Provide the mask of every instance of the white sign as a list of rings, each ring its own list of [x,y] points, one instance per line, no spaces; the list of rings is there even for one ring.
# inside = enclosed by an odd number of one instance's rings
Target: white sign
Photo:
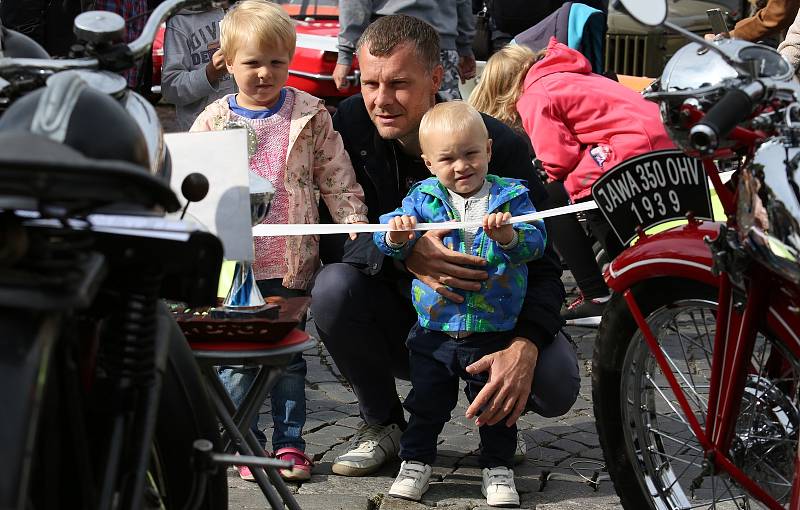
[[[224,257],[229,260],[254,261],[254,253],[250,209],[249,184],[249,166],[247,150],[247,132],[243,129],[231,130],[165,134],[164,138],[172,159],[171,186],[183,206],[187,202],[180,191],[184,177],[193,172],[203,173],[209,182],[208,195],[199,202],[190,204],[185,219],[199,223],[222,240],[224,251]],[[173,217],[180,217],[180,212]]]

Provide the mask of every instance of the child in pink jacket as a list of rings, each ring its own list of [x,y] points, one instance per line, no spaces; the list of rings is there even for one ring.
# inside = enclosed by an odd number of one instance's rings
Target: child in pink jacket
[[[624,160],[647,152],[674,147],[662,124],[657,105],[644,99],[641,95],[612,80],[592,73],[589,61],[579,52],[551,38],[547,48],[532,66],[524,79],[522,93],[516,104],[525,130],[529,135],[537,157],[551,179],[563,181],[573,202],[590,197],[591,185],[605,172]]]
[[[591,72],[591,64],[582,54],[551,38],[547,48],[538,52],[521,45],[506,46],[489,59],[481,80],[470,99],[476,107],[527,133],[535,153],[550,180],[547,186],[553,204],[566,202],[567,194],[572,202],[590,200],[591,185],[605,172],[624,160],[650,151],[673,147],[662,125],[657,106],[616,82]],[[580,290],[580,296],[562,308],[561,315],[567,321],[599,320],[610,296],[591,248],[576,218],[561,217],[549,219],[548,232],[572,271]],[[603,246],[610,260],[616,257],[624,248],[602,216],[596,210],[586,214],[593,235]]]
[[[337,223],[367,222],[367,208],[363,201],[364,196],[338,132],[333,129],[331,116],[320,99],[285,85],[296,42],[294,23],[280,6],[265,0],[243,0],[227,13],[222,22],[221,46],[228,72],[234,77],[239,93],[225,96],[207,106],[194,122],[191,131],[219,130],[232,123],[246,126],[255,150],[250,157],[250,170],[269,180],[276,190],[265,223],[319,223],[317,205],[321,197]],[[273,430],[272,444],[276,458],[293,462],[293,468],[280,470],[280,475],[289,480],[309,480],[313,461],[304,453],[305,443],[302,432],[306,417],[304,382],[307,367],[301,355],[297,353],[271,391]],[[296,296],[306,294],[319,263],[318,236],[256,237],[253,269],[258,285],[264,295]],[[259,372],[257,367],[220,367],[220,378],[237,406]],[[258,427],[257,416],[251,428],[262,447],[266,447],[266,436]],[[249,468],[240,465],[239,474],[244,480],[254,480]]]
[[[662,124],[657,105],[644,99],[641,95],[610,79],[592,73],[589,61],[579,52],[551,38],[546,49],[533,55],[533,64],[526,73],[516,105],[524,128],[531,140],[536,155],[551,181],[562,181],[573,203],[591,199],[591,187],[600,176],[618,164],[632,157],[658,150],[674,147]],[[609,225],[598,211],[587,211],[587,218],[592,234],[603,246],[609,259],[615,258],[624,248]]]

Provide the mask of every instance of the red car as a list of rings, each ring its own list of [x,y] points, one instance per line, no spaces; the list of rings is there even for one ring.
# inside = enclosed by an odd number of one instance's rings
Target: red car
[[[359,76],[356,62],[351,73],[351,86],[339,91],[334,84],[332,75],[337,60],[338,12],[338,0],[321,0],[313,2],[298,0],[278,0],[290,16],[297,20],[297,43],[294,58],[290,64],[288,84],[325,100],[327,105],[334,106],[342,99],[359,92]],[[160,94],[161,69],[163,58],[164,25],[163,24],[152,47],[153,75],[153,93]]]

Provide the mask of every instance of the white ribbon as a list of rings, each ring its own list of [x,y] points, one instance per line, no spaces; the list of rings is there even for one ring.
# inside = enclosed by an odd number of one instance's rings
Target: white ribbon
[[[391,230],[387,224],[260,224],[253,227],[253,236],[258,237],[301,235],[319,235],[332,234],[385,232]],[[598,205],[593,201],[589,201],[533,213],[514,217],[509,220],[509,224],[525,223],[554,216],[574,213],[587,210],[596,209]],[[446,229],[448,230],[473,228],[482,226],[482,222],[478,221],[464,222],[419,223],[414,230],[421,231]]]

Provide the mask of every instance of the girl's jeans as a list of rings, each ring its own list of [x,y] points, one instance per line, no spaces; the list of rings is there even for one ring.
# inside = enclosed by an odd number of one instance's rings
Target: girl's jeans
[[[305,451],[305,442],[302,437],[302,431],[306,418],[305,379],[307,368],[301,353],[296,353],[271,391],[271,404],[273,424],[272,447],[274,451],[286,447],[293,447]],[[258,374],[259,367],[229,366],[220,366],[219,376],[235,405],[238,407]],[[283,288],[279,279],[257,281],[261,295],[268,296],[296,297],[306,295],[306,291]],[[251,429],[262,447],[266,448],[266,436],[258,426],[258,413],[251,424]],[[304,319],[298,327],[302,330],[305,326]]]

